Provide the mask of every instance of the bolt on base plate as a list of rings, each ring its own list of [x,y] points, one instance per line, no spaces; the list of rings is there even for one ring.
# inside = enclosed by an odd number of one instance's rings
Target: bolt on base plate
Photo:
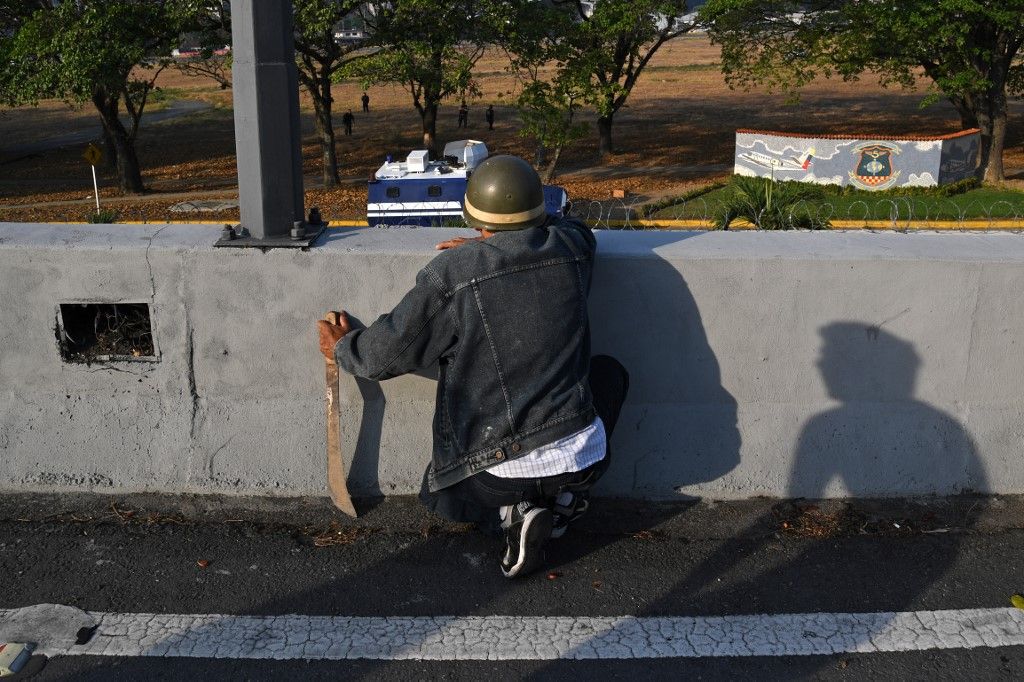
[[[251,236],[243,227],[226,225],[219,240],[215,243],[216,247],[253,248],[308,248],[327,229],[327,223],[312,225],[304,223],[305,234],[300,237],[298,232],[294,226],[287,235],[259,239]]]

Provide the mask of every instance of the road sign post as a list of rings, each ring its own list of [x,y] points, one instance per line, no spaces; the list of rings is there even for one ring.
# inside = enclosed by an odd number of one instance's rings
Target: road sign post
[[[100,211],[100,207],[96,166],[102,161],[102,151],[97,145],[90,143],[82,155],[85,160],[89,163],[91,167],[94,190],[94,195],[97,215]]]

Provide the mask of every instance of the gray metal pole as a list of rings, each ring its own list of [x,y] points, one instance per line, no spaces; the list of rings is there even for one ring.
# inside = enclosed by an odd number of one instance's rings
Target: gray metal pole
[[[235,131],[241,223],[251,236],[251,242],[273,241],[283,246],[291,240],[294,223],[303,220],[304,209],[297,71],[294,53],[292,0],[231,0],[232,28],[234,123]]]

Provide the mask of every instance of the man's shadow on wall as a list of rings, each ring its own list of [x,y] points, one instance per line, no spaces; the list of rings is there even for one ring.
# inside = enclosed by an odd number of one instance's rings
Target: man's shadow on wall
[[[954,417],[914,397],[921,359],[912,344],[871,324],[842,321],[821,328],[822,350],[817,362],[830,396],[841,404],[810,419],[799,434],[794,465],[789,478],[788,495],[813,499],[841,495],[857,498],[962,493],[987,490],[986,478],[971,437]],[[834,535],[787,537],[775,509],[725,541],[660,598],[642,610],[646,616],[823,612],[896,612],[916,606],[957,560],[963,533],[931,534],[911,544],[889,523],[890,537],[853,538],[841,544]],[[848,506],[833,519],[835,528],[864,532],[866,517]],[[968,530],[986,507],[984,498],[977,498],[958,521]],[[801,675],[827,664],[817,657],[801,664]]]
[[[594,274],[591,315],[595,353],[613,355],[631,372],[630,392],[614,437],[612,462],[603,488],[628,492],[631,497],[670,498],[688,486],[717,480],[739,464],[741,439],[737,424],[737,401],[722,385],[720,364],[710,344],[699,307],[678,265],[659,258],[637,258],[630,255],[598,260]],[[665,246],[701,235],[692,231],[644,235],[644,245],[652,256]],[[638,236],[616,234],[609,239]]]
[[[913,345],[878,327],[856,322],[835,322],[821,329],[822,351],[817,363],[831,398],[841,401],[840,405],[809,420],[799,437],[796,459],[788,488],[792,496],[816,498],[844,491],[833,487],[839,481],[852,497],[925,495],[936,493],[952,493],[986,489],[985,478],[972,439],[955,418],[914,397],[921,360]]]
[[[678,265],[657,256],[659,249],[705,233],[676,231],[657,233],[602,232],[593,278],[590,314],[594,354],[607,354],[619,360],[630,374],[630,389],[610,444],[611,467],[593,491],[595,515],[583,519],[578,530],[547,546],[549,565],[554,568],[590,554],[619,539],[622,532],[653,529],[688,511],[700,498],[685,495],[686,487],[719,479],[739,465],[741,438],[737,424],[737,401],[722,385],[720,364],[710,344],[699,307]],[[652,504],[604,499],[616,497],[674,499],[667,504]],[[618,240],[628,240],[626,253],[615,253]],[[644,247],[637,258],[637,243]],[[619,517],[622,524],[609,523]],[[602,507],[613,512],[601,513]]]

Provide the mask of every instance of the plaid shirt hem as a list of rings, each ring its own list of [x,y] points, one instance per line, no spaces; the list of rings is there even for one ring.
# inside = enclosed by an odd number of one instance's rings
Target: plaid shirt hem
[[[605,428],[599,416],[590,425],[579,431],[559,440],[536,449],[521,457],[487,469],[487,473],[502,478],[539,478],[579,471],[601,460],[606,455],[607,445]]]

